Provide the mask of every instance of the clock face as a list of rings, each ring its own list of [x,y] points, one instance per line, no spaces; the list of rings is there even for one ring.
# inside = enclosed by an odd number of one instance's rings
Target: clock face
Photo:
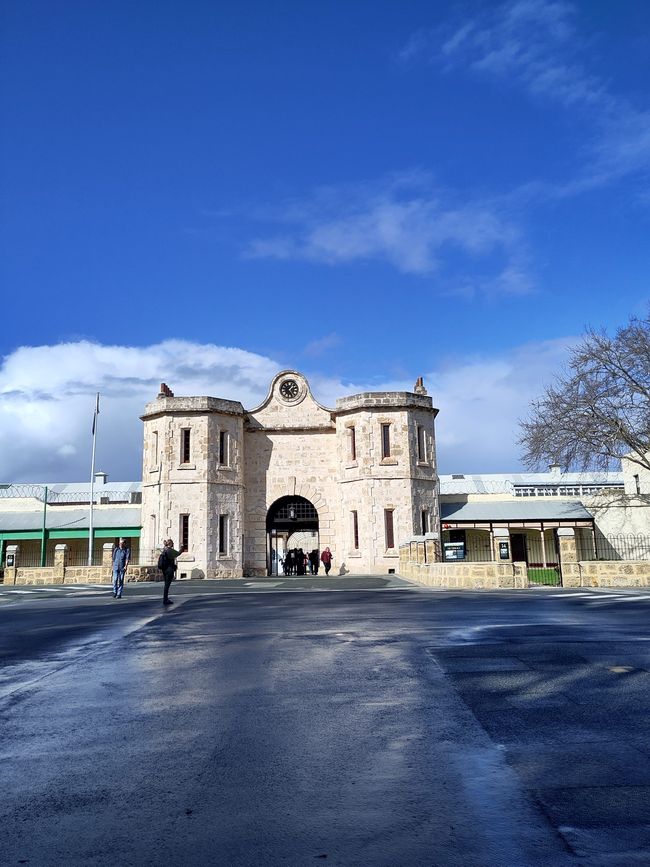
[[[280,386],[280,393],[286,400],[293,400],[298,397],[300,389],[298,383],[293,379],[286,379]]]

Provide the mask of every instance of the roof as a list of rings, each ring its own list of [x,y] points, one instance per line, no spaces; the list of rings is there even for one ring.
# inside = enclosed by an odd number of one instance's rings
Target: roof
[[[111,508],[94,508],[93,513],[93,523],[95,528],[117,529],[127,527],[141,527],[141,507],[137,505]],[[54,507],[46,510],[46,528],[50,530],[81,529],[89,529],[89,509]],[[24,512],[0,512],[0,531],[5,532],[29,530],[41,530],[43,521],[43,515],[42,510]]]
[[[463,522],[542,521],[592,521],[593,517],[580,501],[572,500],[526,500],[455,503],[441,503],[441,521],[447,520]]]
[[[440,488],[441,494],[473,493],[480,494],[513,493],[515,487],[526,486],[584,486],[623,487],[624,477],[622,472],[552,472],[528,473],[481,474],[454,474],[440,475]]]

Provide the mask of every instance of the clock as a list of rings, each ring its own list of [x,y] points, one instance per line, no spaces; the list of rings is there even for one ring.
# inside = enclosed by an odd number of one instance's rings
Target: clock
[[[299,396],[300,390],[298,383],[293,379],[285,379],[280,386],[280,395],[287,400],[294,400]]]

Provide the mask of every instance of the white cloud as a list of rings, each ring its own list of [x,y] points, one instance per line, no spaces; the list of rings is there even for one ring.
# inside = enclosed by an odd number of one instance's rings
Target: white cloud
[[[578,194],[611,183],[626,175],[646,171],[650,165],[650,112],[631,106],[625,98],[613,92],[599,74],[590,73],[586,61],[589,47],[577,28],[578,19],[576,6],[561,0],[517,0],[492,6],[459,26],[417,31],[400,52],[401,61],[435,63],[448,72],[465,70],[524,89],[533,96],[581,113],[583,134],[587,143],[580,154],[581,166],[575,177],[564,184],[539,186],[538,191],[548,198],[559,198]]]
[[[440,410],[437,426],[440,473],[463,472],[503,472],[520,467],[518,440],[519,435],[518,420],[525,416],[530,400],[538,395],[566,360],[568,348],[575,342],[575,337],[525,344],[504,353],[448,361],[438,370],[424,377]]]
[[[275,223],[291,224],[291,230],[253,241],[245,252],[248,257],[308,261],[337,265],[360,261],[383,260],[402,273],[425,276],[435,273],[444,265],[447,255],[459,249],[477,264],[485,263],[486,275],[475,282],[476,288],[484,284],[495,290],[510,291],[514,283],[492,273],[494,254],[501,257],[505,273],[522,272],[524,242],[519,229],[496,202],[483,201],[456,203],[451,196],[435,189],[428,176],[415,172],[386,178],[371,185],[333,187],[317,191],[311,200],[290,203],[276,216]],[[529,274],[526,279],[518,279],[517,292],[530,291],[533,281]]]
[[[146,403],[154,399],[163,380],[179,395],[201,394],[240,400],[247,409],[258,405],[266,394],[271,380],[282,366],[269,358],[235,348],[193,343],[177,340],[144,347],[105,346],[87,342],[20,348],[5,358],[0,369],[0,482],[24,482],[87,481],[90,468],[92,414],[97,390],[102,394],[97,439],[97,469],[104,469],[112,480],[133,480],[141,478],[142,430],[139,418]],[[539,393],[543,385],[562,362],[569,340],[559,340],[522,346],[508,353],[446,360],[440,367],[425,374],[425,382],[440,413],[437,424],[440,472],[503,471],[519,467],[517,447],[517,419],[525,413],[528,400]],[[412,390],[416,372],[408,381],[403,379],[350,382],[307,372],[314,395],[322,404],[333,407],[337,398],[350,393],[377,390]]]
[[[568,349],[577,342],[577,337],[524,344],[505,352],[445,359],[437,368],[423,374],[425,385],[439,411],[436,427],[439,472],[443,474],[455,472],[503,472],[521,469],[518,443],[519,433],[518,420],[526,415],[529,401],[540,394],[543,388],[566,361]],[[312,377],[311,383],[314,394],[325,406],[333,406],[337,397],[356,392],[378,390],[413,390],[414,379],[382,379],[371,383],[343,382],[329,378]]]
[[[21,347],[5,358],[0,369],[0,481],[81,481],[89,478],[90,468],[92,419],[96,392],[100,392],[101,400],[97,442],[97,468],[106,470],[114,480],[140,479],[141,475],[142,430],[139,418],[146,403],[155,398],[161,381],[168,381],[177,394],[205,394],[240,400],[252,407],[264,397],[269,381],[281,366],[272,360],[240,349],[175,340],[146,347],[106,346],[85,341],[51,346]]]
[[[575,28],[575,6],[560,0],[517,0],[492,7],[455,27],[419,31],[412,36],[399,55],[404,62],[422,60],[439,63],[447,70],[462,68],[497,78],[507,78],[509,83],[517,82],[536,95],[543,95],[568,105],[593,102],[600,105],[607,98],[602,83],[597,76],[590,75],[576,58],[583,47]]]

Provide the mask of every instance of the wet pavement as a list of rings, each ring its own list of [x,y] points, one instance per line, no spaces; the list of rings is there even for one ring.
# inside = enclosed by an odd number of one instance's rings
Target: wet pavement
[[[114,601],[105,588],[0,588],[0,863],[11,865],[309,865],[480,865],[650,864],[650,746],[647,709],[650,696],[650,595],[639,592],[550,591],[474,593],[421,590],[393,577],[389,585],[358,586],[346,575],[346,583],[306,588],[226,587],[224,582],[179,582],[174,586],[176,605],[162,609],[159,585],[127,585],[125,599]]]

